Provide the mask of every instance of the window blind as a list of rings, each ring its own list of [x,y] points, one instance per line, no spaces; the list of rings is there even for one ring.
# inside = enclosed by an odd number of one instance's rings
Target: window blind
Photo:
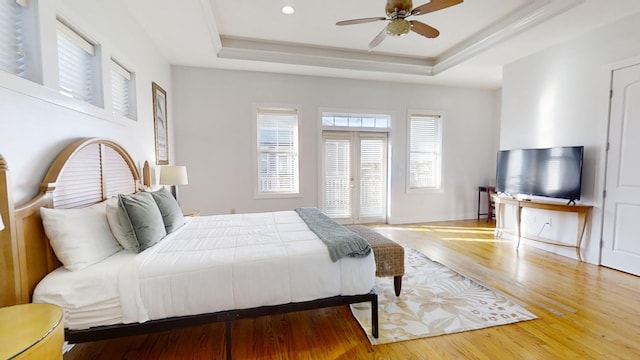
[[[0,69],[15,75],[23,77],[25,72],[25,55],[22,32],[23,7],[14,0],[0,0]]]
[[[131,94],[133,91],[132,74],[115,60],[111,58],[111,75],[112,97],[112,111],[114,114],[123,116],[134,119],[133,113],[132,98]]]
[[[410,122],[409,147],[409,189],[430,188],[438,188],[440,185],[440,151],[441,147],[440,142],[440,117],[434,116],[410,115]]]
[[[383,187],[386,183],[385,178],[386,174],[385,159],[384,160],[386,140],[381,139],[361,139],[360,144],[360,217],[368,217],[381,216],[385,214],[385,190]]]
[[[350,139],[324,138],[325,156],[324,206],[323,210],[330,218],[346,218],[351,217],[352,203],[352,197],[350,189],[352,176],[350,167],[351,161],[351,144]]]
[[[258,109],[257,115],[258,151],[258,192],[263,193],[297,193],[299,189],[298,158],[298,141],[297,110],[286,110]]]
[[[59,90],[61,94],[73,98],[89,103],[94,103],[95,81],[95,71],[94,60],[95,49],[94,45],[59,20],[58,21],[57,35],[58,55],[59,79]]]

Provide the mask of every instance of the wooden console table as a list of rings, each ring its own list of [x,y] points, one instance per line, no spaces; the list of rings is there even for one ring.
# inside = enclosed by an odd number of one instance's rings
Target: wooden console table
[[[496,226],[495,235],[500,237],[504,230],[504,204],[516,206],[516,234],[518,238],[517,248],[519,248],[521,240],[521,213],[523,208],[531,208],[554,211],[567,212],[575,212],[578,216],[578,228],[577,237],[575,245],[571,245],[554,241],[544,239],[537,237],[527,237],[528,239],[558,246],[575,247],[578,260],[582,261],[580,250],[586,224],[588,212],[593,207],[590,205],[574,205],[546,202],[542,202],[523,200],[499,196],[494,196],[495,207],[496,211]]]

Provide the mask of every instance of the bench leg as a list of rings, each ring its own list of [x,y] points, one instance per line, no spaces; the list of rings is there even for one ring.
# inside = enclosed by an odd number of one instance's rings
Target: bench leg
[[[395,295],[398,296],[399,296],[401,291],[402,285],[402,275],[400,275],[394,277],[394,285]]]
[[[374,296],[371,301],[371,314],[372,330],[372,334],[375,339],[379,338],[379,330],[378,309],[378,299],[377,294],[374,293]]]

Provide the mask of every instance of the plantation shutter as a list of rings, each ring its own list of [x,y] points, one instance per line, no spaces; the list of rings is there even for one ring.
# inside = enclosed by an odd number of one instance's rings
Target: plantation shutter
[[[298,193],[298,143],[297,110],[284,110],[258,109],[257,119],[258,137],[258,190],[262,193]]]
[[[335,135],[330,138],[325,138],[324,142],[325,152],[325,170],[324,193],[325,195],[323,211],[331,218],[347,218],[351,217],[352,204],[351,185],[352,178],[351,169],[351,150],[350,148],[351,142],[349,138],[341,139]]]
[[[435,188],[439,187],[440,155],[440,118],[436,116],[420,116],[412,115],[410,119],[410,135],[409,164],[409,189],[426,188]]]
[[[111,73],[112,95],[112,112],[117,115],[133,118],[131,101],[132,101],[131,93],[132,89],[131,83],[132,81],[132,74],[126,69],[113,59],[111,59]]]
[[[58,48],[59,84],[61,94],[73,98],[89,103],[93,103],[95,86],[94,81],[94,59],[95,50],[94,45],[89,42],[73,30],[58,20],[57,42]]]
[[[361,139],[360,144],[360,217],[379,217],[385,215],[385,191],[387,190],[382,187],[386,184],[385,149],[386,141],[383,139]]]
[[[24,8],[14,0],[0,0],[0,70],[2,70],[18,76],[24,76],[25,70],[25,55],[22,31],[22,13]]]

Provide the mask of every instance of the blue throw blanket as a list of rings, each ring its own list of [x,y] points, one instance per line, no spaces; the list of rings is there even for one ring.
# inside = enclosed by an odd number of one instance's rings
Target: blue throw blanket
[[[307,207],[303,208],[296,208],[295,210],[313,232],[324,242],[328,249],[332,261],[335,262],[341,258],[346,256],[355,257],[366,257],[371,251],[371,247],[365,239],[334,221],[318,209],[313,207]]]

